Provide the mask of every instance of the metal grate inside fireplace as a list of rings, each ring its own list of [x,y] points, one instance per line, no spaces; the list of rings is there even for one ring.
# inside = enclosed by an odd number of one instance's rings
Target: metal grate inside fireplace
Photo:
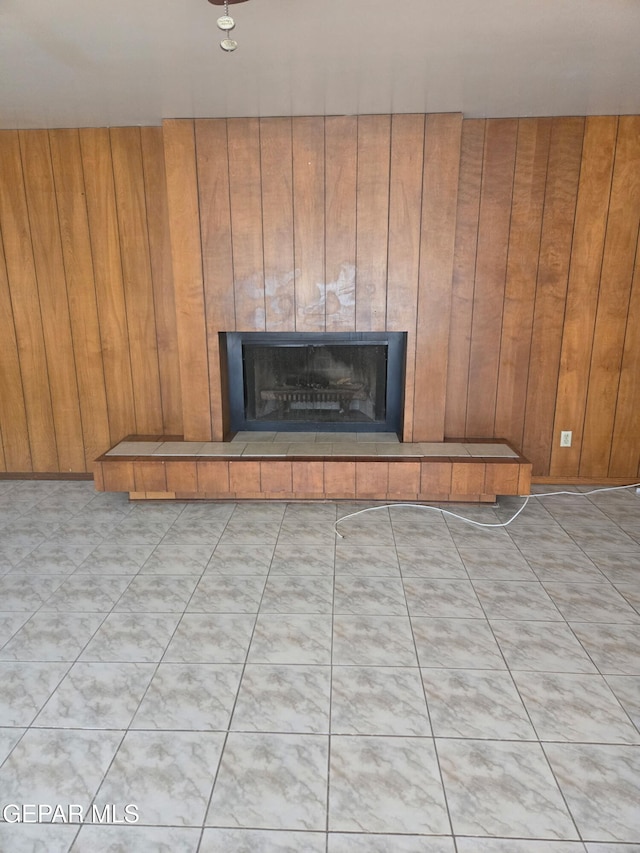
[[[406,333],[221,333],[221,351],[226,354],[228,378],[228,404],[232,431],[247,430],[306,431],[326,432],[345,431],[401,432]]]

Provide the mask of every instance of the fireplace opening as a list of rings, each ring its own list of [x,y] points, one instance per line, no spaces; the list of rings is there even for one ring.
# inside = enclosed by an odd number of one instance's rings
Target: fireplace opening
[[[401,431],[405,346],[406,333],[221,333],[221,341],[228,368],[228,403],[232,430],[323,431]]]

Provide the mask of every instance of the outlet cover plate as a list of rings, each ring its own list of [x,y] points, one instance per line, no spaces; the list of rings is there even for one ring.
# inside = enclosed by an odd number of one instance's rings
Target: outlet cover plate
[[[572,431],[561,431],[560,436],[560,447],[571,447],[572,441]]]

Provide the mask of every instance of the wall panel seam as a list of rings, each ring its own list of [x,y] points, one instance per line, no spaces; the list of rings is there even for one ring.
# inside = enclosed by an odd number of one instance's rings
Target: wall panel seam
[[[160,415],[163,426],[165,422],[165,408],[163,398],[163,387],[161,366],[160,359],[160,343],[158,339],[158,323],[156,303],[156,293],[153,278],[153,267],[151,255],[151,251],[148,210],[147,189],[147,179],[148,171],[145,171],[145,164],[144,149],[142,141],[142,133],[139,127],[138,132],[140,148],[142,182],[146,237],[145,244],[145,249],[149,266],[150,284],[150,291],[153,313],[155,340],[155,359],[157,364],[158,386],[158,390],[160,406]]]
[[[591,379],[594,366],[593,361],[598,315],[600,307],[602,294],[602,276],[604,265],[609,227],[611,196],[613,189],[618,153],[618,143],[620,132],[620,123],[618,118],[616,125],[616,132],[613,147],[614,152],[611,173],[611,180],[609,190],[609,201],[605,220],[602,253],[598,282],[598,291],[594,309],[593,327],[591,331],[592,338],[589,359],[589,368],[587,380],[587,384],[581,423],[581,443],[577,469],[577,475],[582,469],[584,446],[585,448],[584,434],[590,397],[592,396]],[[606,467],[609,468],[611,453]],[[614,419],[614,430],[615,428],[615,417]]]
[[[31,219],[26,191],[26,183],[24,165],[23,145],[21,139],[21,134],[27,131],[18,132],[18,147],[20,158],[20,163],[22,183],[22,189],[24,194],[25,210],[27,217],[27,223],[29,230],[29,240],[31,248],[34,282],[38,299],[39,311],[39,323],[43,348],[48,392],[49,406],[51,413],[51,425],[53,432],[54,444],[57,470],[59,471],[60,467],[55,420],[53,413],[53,401],[51,395],[51,389],[49,367],[49,363],[42,319],[42,307],[40,293],[40,289],[38,285],[38,276],[34,257],[33,256],[33,240],[31,223]]]

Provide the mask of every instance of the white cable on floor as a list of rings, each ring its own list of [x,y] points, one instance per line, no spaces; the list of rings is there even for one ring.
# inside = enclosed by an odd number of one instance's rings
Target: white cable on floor
[[[338,530],[337,525],[346,520],[367,512],[397,507],[408,507],[434,511],[455,518],[472,525],[485,528],[501,528],[506,527],[510,524],[521,514],[528,504],[529,500],[533,498],[553,497],[558,495],[585,496],[601,492],[621,490],[640,487],[640,482],[624,486],[602,487],[585,492],[563,491],[517,496],[524,498],[524,503],[506,522],[492,523],[480,522],[439,507],[414,503],[400,503],[379,505],[362,509],[338,519],[334,525],[334,531],[338,537],[345,538]]]

